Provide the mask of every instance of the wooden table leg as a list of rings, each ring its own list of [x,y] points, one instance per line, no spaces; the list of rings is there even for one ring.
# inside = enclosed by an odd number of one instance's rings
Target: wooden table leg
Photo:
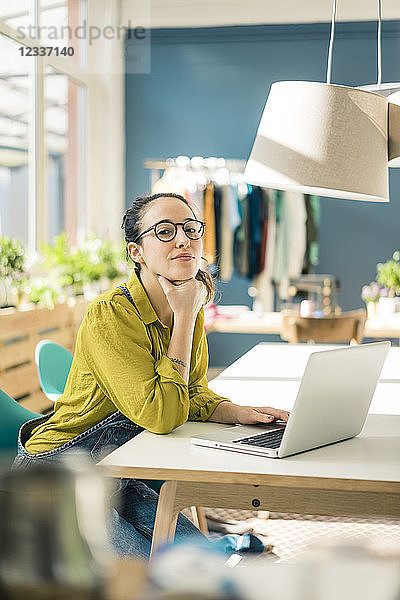
[[[321,515],[369,517],[400,518],[399,494],[395,492],[370,491],[363,489],[357,490],[354,485],[348,489],[324,489],[322,480],[320,487],[290,487],[271,485],[213,483],[185,481],[167,481],[161,487],[155,523],[152,546],[152,552],[164,542],[173,540],[179,511],[186,507],[195,505],[202,506],[232,508],[250,510],[267,510],[283,512]]]
[[[191,506],[192,519],[194,523],[199,530],[205,535],[209,534],[205,512],[204,508],[199,506]]]
[[[151,559],[155,550],[161,545],[166,542],[173,541],[175,533],[178,514],[178,510],[176,507],[176,497],[177,481],[165,481],[161,487],[155,521],[150,557]]]

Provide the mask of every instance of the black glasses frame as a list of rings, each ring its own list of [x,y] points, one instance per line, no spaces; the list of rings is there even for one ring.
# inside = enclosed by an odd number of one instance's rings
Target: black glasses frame
[[[153,230],[154,230],[155,235],[159,240],[163,242],[167,242],[171,241],[176,237],[178,229],[178,225],[182,226],[183,231],[188,239],[195,241],[203,236],[206,224],[205,222],[192,218],[188,218],[183,222],[179,222],[175,223],[167,219],[164,219],[158,222],[144,231],[132,241],[136,242],[145,234]],[[174,225],[175,232],[173,236],[168,240],[164,240],[160,238],[157,234],[156,230],[157,226],[162,223],[168,223]],[[200,236],[197,238],[191,238],[184,229],[184,225],[188,222],[193,222],[199,223],[202,227]]]

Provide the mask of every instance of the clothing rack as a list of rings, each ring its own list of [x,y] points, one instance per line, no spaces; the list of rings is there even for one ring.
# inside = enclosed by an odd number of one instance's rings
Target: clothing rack
[[[151,186],[153,186],[160,177],[160,172],[168,168],[173,167],[196,171],[197,170],[214,170],[222,168],[225,168],[232,172],[239,173],[243,173],[246,165],[247,160],[237,159],[227,159],[220,157],[209,157],[205,158],[201,156],[195,156],[191,158],[183,155],[175,158],[161,159],[146,159],[144,162],[144,168],[151,170]]]
[[[220,277],[222,281],[229,281],[234,273],[250,279],[255,290],[254,305],[264,312],[273,311],[275,296],[286,300],[289,295],[290,280],[298,278],[304,273],[308,273],[318,261],[319,205],[316,197],[292,192],[284,192],[277,190],[267,190],[259,186],[247,185],[244,179],[245,160],[195,156],[179,156],[165,160],[149,159],[144,162],[144,167],[150,170],[152,193],[173,192],[182,194],[190,205],[196,206],[201,219],[207,224],[203,241],[203,254],[207,260],[211,274]]]

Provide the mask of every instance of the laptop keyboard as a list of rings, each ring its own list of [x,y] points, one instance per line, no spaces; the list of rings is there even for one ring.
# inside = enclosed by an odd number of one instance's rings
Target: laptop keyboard
[[[279,448],[285,429],[281,427],[281,429],[263,433],[255,435],[250,437],[242,438],[237,440],[233,440],[233,444],[234,443],[249,445],[258,447],[271,448]]]

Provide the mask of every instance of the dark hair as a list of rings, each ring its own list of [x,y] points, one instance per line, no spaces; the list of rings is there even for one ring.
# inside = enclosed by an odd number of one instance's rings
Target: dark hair
[[[180,200],[186,204],[192,212],[195,218],[198,218],[190,205],[184,197],[175,193],[167,192],[136,197],[131,206],[124,214],[121,227],[124,231],[124,235],[126,243],[134,242],[140,233],[140,227],[145,211],[145,207],[151,202],[160,198],[175,198]],[[215,292],[213,280],[209,271],[205,268],[200,268],[196,274],[195,278],[203,283],[206,287],[207,293],[205,304],[213,301]],[[137,274],[140,274],[140,264],[134,261],[134,267]],[[131,258],[126,246],[127,260]],[[201,259],[207,263],[205,256]],[[140,244],[140,241],[134,243]]]

